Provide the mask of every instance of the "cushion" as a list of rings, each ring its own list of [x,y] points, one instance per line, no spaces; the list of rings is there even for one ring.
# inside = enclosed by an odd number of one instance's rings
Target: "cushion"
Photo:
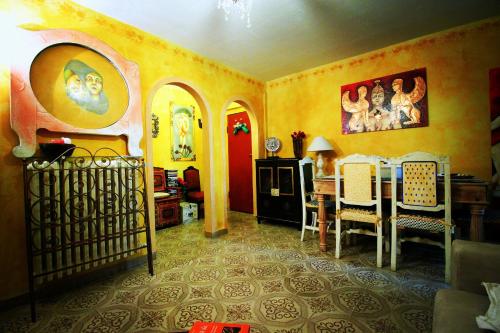
[[[434,305],[433,328],[433,333],[452,333],[465,332],[469,333],[478,332],[483,332],[478,327],[475,321],[475,317],[484,313],[488,308],[488,298],[485,296],[454,289],[442,289],[437,292]]]
[[[204,198],[204,192],[202,191],[196,191],[194,192],[188,192],[187,195],[188,199],[196,201],[202,201]]]
[[[479,327],[483,329],[488,329],[492,330],[496,332],[500,332],[500,284],[494,283],[488,283],[484,282],[482,283],[486,290],[489,298],[490,304],[488,309],[485,315],[480,315],[476,317],[476,321]]]
[[[380,220],[375,211],[365,209],[351,208],[344,208],[339,211],[339,215],[340,219],[345,220],[353,221],[370,223],[375,224],[379,224]]]
[[[317,208],[319,207],[319,203],[318,200],[314,199],[305,204],[309,207],[314,208],[314,207]],[[335,207],[335,202],[330,200],[325,200],[324,203],[325,208],[330,208]]]
[[[170,195],[169,193],[163,192],[154,192],[154,198],[160,198],[169,197]]]

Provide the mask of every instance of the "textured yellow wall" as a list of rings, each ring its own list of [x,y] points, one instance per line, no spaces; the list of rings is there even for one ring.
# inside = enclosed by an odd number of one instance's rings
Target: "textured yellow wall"
[[[267,122],[268,136],[276,136],[283,141],[283,150],[278,154],[282,157],[293,157],[291,132],[300,129],[306,132],[305,148],[309,145],[315,136],[322,135],[334,145],[335,153],[330,155],[328,170],[332,173],[332,158],[353,153],[376,154],[384,156],[396,156],[419,150],[450,155],[453,172],[470,173],[488,180],[491,174],[490,149],[490,128],[488,90],[488,69],[500,66],[500,18],[494,18],[406,42],[267,82]],[[345,135],[341,135],[341,115],[340,92],[343,85],[424,67],[427,71],[429,127]]]
[[[212,128],[211,133],[207,140],[211,147],[212,156],[223,156],[225,148],[220,142],[226,103],[236,96],[243,96],[252,106],[257,122],[261,127],[264,120],[262,98],[265,87],[263,83],[210,60],[197,55],[183,48],[65,0],[2,0],[0,4],[0,37],[3,45],[11,45],[15,39],[15,25],[21,24],[33,30],[51,29],[55,28],[81,31],[97,38],[106,43],[123,56],[139,65],[144,122],[150,94],[157,83],[168,78],[176,78],[193,85],[206,101],[205,109],[209,118],[203,118],[204,131],[209,122]],[[0,300],[8,299],[27,292],[25,234],[24,227],[22,169],[21,161],[12,155],[11,150],[18,142],[14,132],[10,129],[9,106],[10,83],[9,72],[9,59],[16,56],[7,48],[0,53],[0,151],[2,170],[0,174],[0,208],[3,214],[0,229]],[[212,189],[213,196],[205,199],[215,208],[208,221],[210,231],[215,232],[226,227],[224,207],[226,195],[223,190],[223,185],[226,176],[222,167],[226,161],[216,157],[212,163],[213,170]],[[121,137],[113,137],[69,134],[74,143],[94,151],[99,147],[107,146],[126,154],[126,140]],[[41,131],[38,138],[40,142],[63,134]],[[146,139],[142,138],[141,146],[147,157]],[[148,165],[153,165],[153,160],[147,160]],[[145,135],[150,135],[143,125]],[[263,142],[263,130],[259,139]]]
[[[202,119],[200,109],[196,101],[190,93],[179,87],[171,85],[164,85],[158,90],[153,99],[152,106],[152,112],[159,117],[159,126],[160,130],[157,138],[153,138],[153,165],[159,167],[166,169],[178,170],[178,177],[183,177],[183,170],[192,165],[200,171],[201,188],[203,189],[203,176],[204,172],[202,162],[203,156],[203,144],[202,140],[203,130],[198,127],[198,119]],[[177,105],[194,107],[195,118],[193,124],[195,145],[196,161],[172,161],[171,154],[171,107],[172,103]]]

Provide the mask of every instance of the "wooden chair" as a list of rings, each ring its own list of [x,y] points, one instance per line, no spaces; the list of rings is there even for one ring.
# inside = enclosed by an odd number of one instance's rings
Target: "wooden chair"
[[[391,248],[391,269],[395,272],[397,263],[397,253],[400,249],[400,243],[406,241],[416,242],[439,246],[445,250],[445,280],[449,283],[450,273],[451,235],[452,230],[450,169],[449,156],[438,156],[423,152],[414,152],[398,158],[391,159],[391,204],[392,243]],[[398,233],[406,229],[433,234],[444,234],[444,241],[438,241],[425,237],[418,236],[412,237],[399,237]],[[442,172],[444,181],[444,193],[438,193],[438,176]],[[398,185],[397,168],[401,168],[402,176],[402,186]]]
[[[305,240],[304,239],[305,230],[311,230],[312,232],[319,231],[319,227],[317,225],[317,220],[318,202],[313,198],[314,192],[313,178],[314,172],[314,162],[310,157],[306,157],[299,161],[299,168],[302,204],[302,224],[301,241]],[[329,200],[325,200],[325,209],[334,208],[334,203]],[[311,223],[307,224],[308,211],[311,213]],[[327,231],[329,231],[330,227],[334,220],[326,221],[328,225]]]
[[[183,176],[186,183],[186,201],[189,202],[196,203],[198,206],[198,218],[203,217],[204,192],[201,191],[200,182],[199,170],[193,167],[194,166],[190,166],[183,171]]]
[[[355,154],[341,159],[337,159],[335,163],[336,197],[336,258],[340,258],[342,237],[352,234],[363,234],[377,237],[377,267],[382,267],[383,222],[382,217],[381,184],[381,174],[380,169],[385,160],[377,156],[370,156]],[[372,180],[373,169],[375,172],[375,195],[373,195]],[[351,221],[356,223],[341,223],[344,221]],[[368,224],[371,228],[365,228]]]

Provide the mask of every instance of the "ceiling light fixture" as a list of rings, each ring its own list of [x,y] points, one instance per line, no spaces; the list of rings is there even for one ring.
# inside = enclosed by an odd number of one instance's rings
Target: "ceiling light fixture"
[[[234,12],[239,15],[241,20],[247,20],[247,28],[251,27],[250,17],[250,13],[252,2],[252,0],[218,0],[218,9],[223,9],[225,14],[225,20],[227,21],[230,15]]]

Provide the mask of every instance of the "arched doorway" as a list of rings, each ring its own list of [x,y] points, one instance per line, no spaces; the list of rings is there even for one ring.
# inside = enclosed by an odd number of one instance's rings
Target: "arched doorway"
[[[248,128],[250,129],[247,135],[241,127],[237,132],[235,136],[242,135],[240,136],[249,135],[251,153],[245,152],[241,158],[247,159],[250,169],[250,181],[249,186],[251,186],[251,208],[246,210],[250,213],[256,213],[255,188],[255,172],[254,161],[258,156],[258,145],[259,129],[253,109],[251,105],[245,98],[239,97],[234,97],[226,102],[221,115],[222,138],[223,147],[229,147],[223,150],[223,165],[226,173],[224,188],[227,194],[227,199],[225,203],[225,211],[227,212],[230,208],[234,208],[230,202],[231,199],[235,200],[233,195],[229,192],[231,179],[230,169],[229,142],[228,138],[235,133],[235,125],[239,126],[238,121],[244,122],[243,117],[237,116],[227,118],[232,114],[245,113],[244,119],[248,119]],[[235,210],[241,211],[239,208]]]
[[[230,104],[226,111],[227,143],[228,168],[229,210],[234,211],[248,213],[253,213],[253,198],[252,167],[253,163],[251,135],[252,131],[251,124],[246,109],[237,102]]]
[[[149,215],[154,217],[153,180],[153,163],[160,159],[154,157],[154,145],[152,137],[152,115],[155,104],[155,96],[158,94],[168,94],[169,92],[164,91],[164,86],[171,86],[179,88],[186,93],[191,96],[196,103],[195,108],[195,117],[193,125],[199,129],[198,133],[201,137],[201,140],[196,141],[201,147],[202,155],[196,163],[200,170],[200,180],[203,185],[205,196],[204,213],[205,211],[205,233],[212,234],[216,228],[214,215],[215,211],[213,196],[213,154],[213,150],[210,144],[213,131],[211,121],[211,113],[208,107],[206,100],[199,89],[189,82],[178,78],[165,78],[156,83],[149,94],[146,109],[146,132],[147,160],[151,162],[147,164],[148,190],[148,197]],[[171,159],[171,147],[165,147],[163,151],[168,150],[168,158]],[[170,120],[168,120],[166,130],[168,132],[163,135],[169,135],[170,131]],[[179,175],[182,176],[182,168],[178,167]],[[198,117],[196,117],[196,112],[198,112]]]

